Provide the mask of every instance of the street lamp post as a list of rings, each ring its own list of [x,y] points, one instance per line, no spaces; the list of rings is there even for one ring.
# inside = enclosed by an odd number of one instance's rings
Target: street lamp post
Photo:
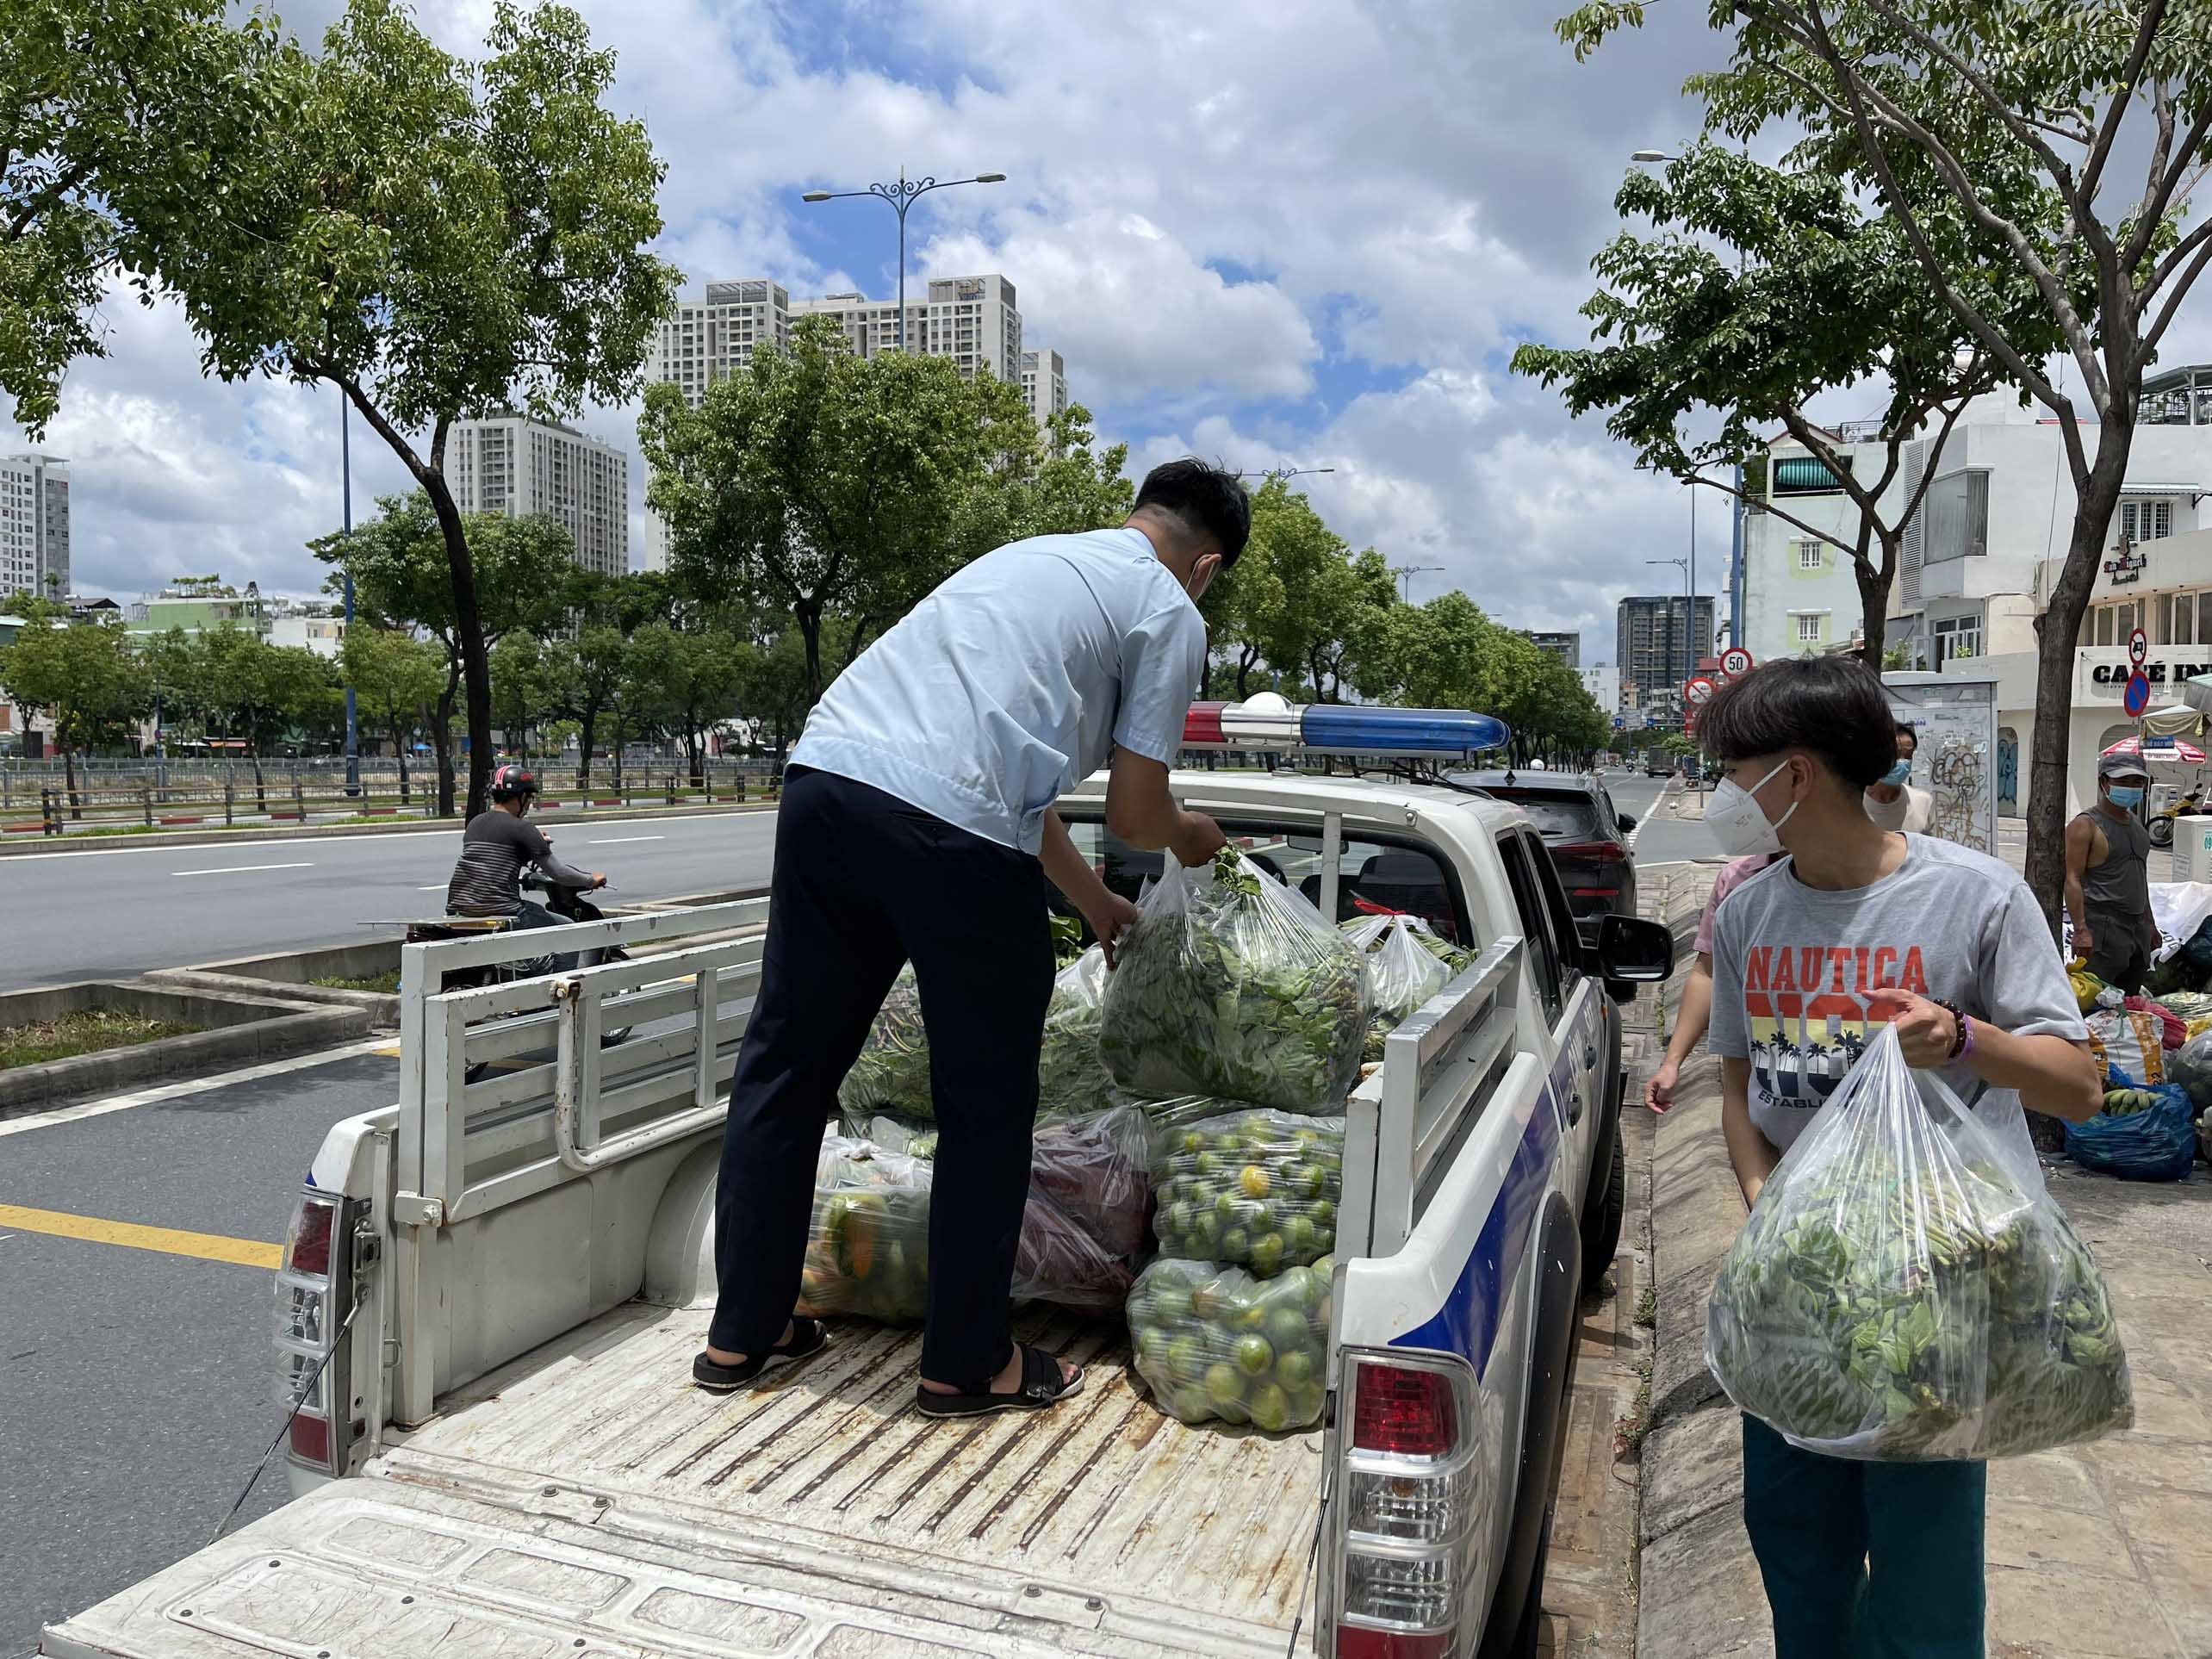
[[[873,183],[866,190],[837,191],[813,190],[803,193],[801,199],[808,204],[852,197],[873,196],[885,202],[893,208],[898,221],[898,294],[897,320],[897,344],[902,355],[906,350],[905,277],[906,274],[905,233],[906,215],[916,200],[930,190],[971,183],[995,183],[1005,181],[1006,174],[997,172],[982,173],[970,177],[940,181],[933,177],[908,181],[902,168],[896,183]]]
[[[346,788],[348,797],[358,796],[360,787],[357,693],[349,674],[345,689]],[[350,544],[351,531],[350,480],[350,411],[341,391],[342,524],[343,535]],[[350,561],[344,569],[343,612],[345,631],[351,631],[355,615],[355,587]]]
[[[1337,469],[1332,466],[1312,468],[1280,468],[1240,470],[1233,475],[1240,478],[1259,477],[1265,481],[1282,481],[1299,476],[1333,474]]]

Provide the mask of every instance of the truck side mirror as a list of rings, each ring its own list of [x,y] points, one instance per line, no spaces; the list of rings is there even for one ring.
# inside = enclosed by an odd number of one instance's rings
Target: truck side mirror
[[[1637,820],[1633,815],[1626,812],[1618,812],[1617,818],[1620,830],[1624,834],[1634,829]]]
[[[1662,983],[1673,974],[1676,946],[1672,930],[1661,923],[1646,919],[1607,913],[1602,919],[1596,943],[1591,954],[1594,972],[1609,981],[1638,984]]]

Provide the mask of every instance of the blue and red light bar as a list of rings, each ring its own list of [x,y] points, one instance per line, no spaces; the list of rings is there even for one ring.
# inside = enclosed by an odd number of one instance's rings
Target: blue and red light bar
[[[1186,721],[1184,747],[1202,749],[1227,749],[1463,760],[1508,744],[1510,730],[1498,718],[1470,711],[1413,709],[1347,705],[1288,705],[1271,698],[1265,704],[1207,702],[1191,705]]]

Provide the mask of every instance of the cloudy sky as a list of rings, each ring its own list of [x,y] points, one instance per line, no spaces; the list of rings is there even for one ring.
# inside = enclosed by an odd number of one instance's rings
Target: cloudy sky
[[[1016,284],[1028,340],[1064,354],[1072,392],[1142,465],[1189,450],[1245,468],[1333,466],[1305,484],[1343,535],[1414,567],[1416,600],[1457,585],[1513,625],[1584,629],[1587,662],[1612,660],[1615,600],[1673,583],[1643,561],[1683,553],[1691,531],[1685,491],[1637,474],[1595,419],[1570,423],[1553,395],[1510,376],[1506,359],[1522,339],[1581,341],[1589,256],[1618,226],[1611,201],[1632,149],[1687,141],[1697,115],[1675,89],[1717,53],[1699,7],[1654,7],[1650,27],[1580,65],[1552,37],[1542,0],[1263,0],[1013,7],[997,0],[576,0],[620,63],[618,105],[643,116],[668,164],[663,251],[692,280],[770,276],[799,295],[852,288],[882,297],[896,287],[892,215],[870,202],[802,206],[802,189],[858,187],[897,173],[1006,172],[1009,183],[937,192],[914,210],[909,279],[996,270]],[[302,547],[339,516],[337,393],[202,381],[190,335],[171,311],[109,307],[110,357],[75,369],[45,448],[73,462],[78,585],[130,596],[179,574],[212,571],[283,592],[311,590],[323,574]],[[421,16],[444,45],[466,52],[481,41],[489,0],[423,0]],[[401,482],[396,463],[356,423],[354,509]],[[1728,531],[1724,500],[1706,492],[1699,507],[1700,587],[1718,590]],[[634,451],[634,407],[589,411],[582,424]],[[336,8],[321,0],[285,8],[286,22],[305,33]]]

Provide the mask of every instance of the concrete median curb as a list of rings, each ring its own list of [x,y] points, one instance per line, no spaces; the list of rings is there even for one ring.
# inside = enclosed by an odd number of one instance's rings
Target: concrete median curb
[[[463,825],[456,818],[409,818],[370,824],[319,823],[249,826],[229,830],[167,834],[28,836],[0,841],[0,859],[34,854],[239,845],[329,836],[377,836],[458,831]],[[703,805],[638,805],[562,811],[545,823],[555,831],[562,824],[649,817],[674,818],[742,815],[776,810],[777,801],[763,800]]]
[[[47,1020],[93,1007],[119,1008],[155,1017],[202,1024],[208,1029],[0,1072],[0,1118],[136,1084],[339,1046],[364,1037],[371,1028],[369,1010],[267,997],[242,991],[158,980],[150,977],[95,981],[0,995],[0,1027]]]

